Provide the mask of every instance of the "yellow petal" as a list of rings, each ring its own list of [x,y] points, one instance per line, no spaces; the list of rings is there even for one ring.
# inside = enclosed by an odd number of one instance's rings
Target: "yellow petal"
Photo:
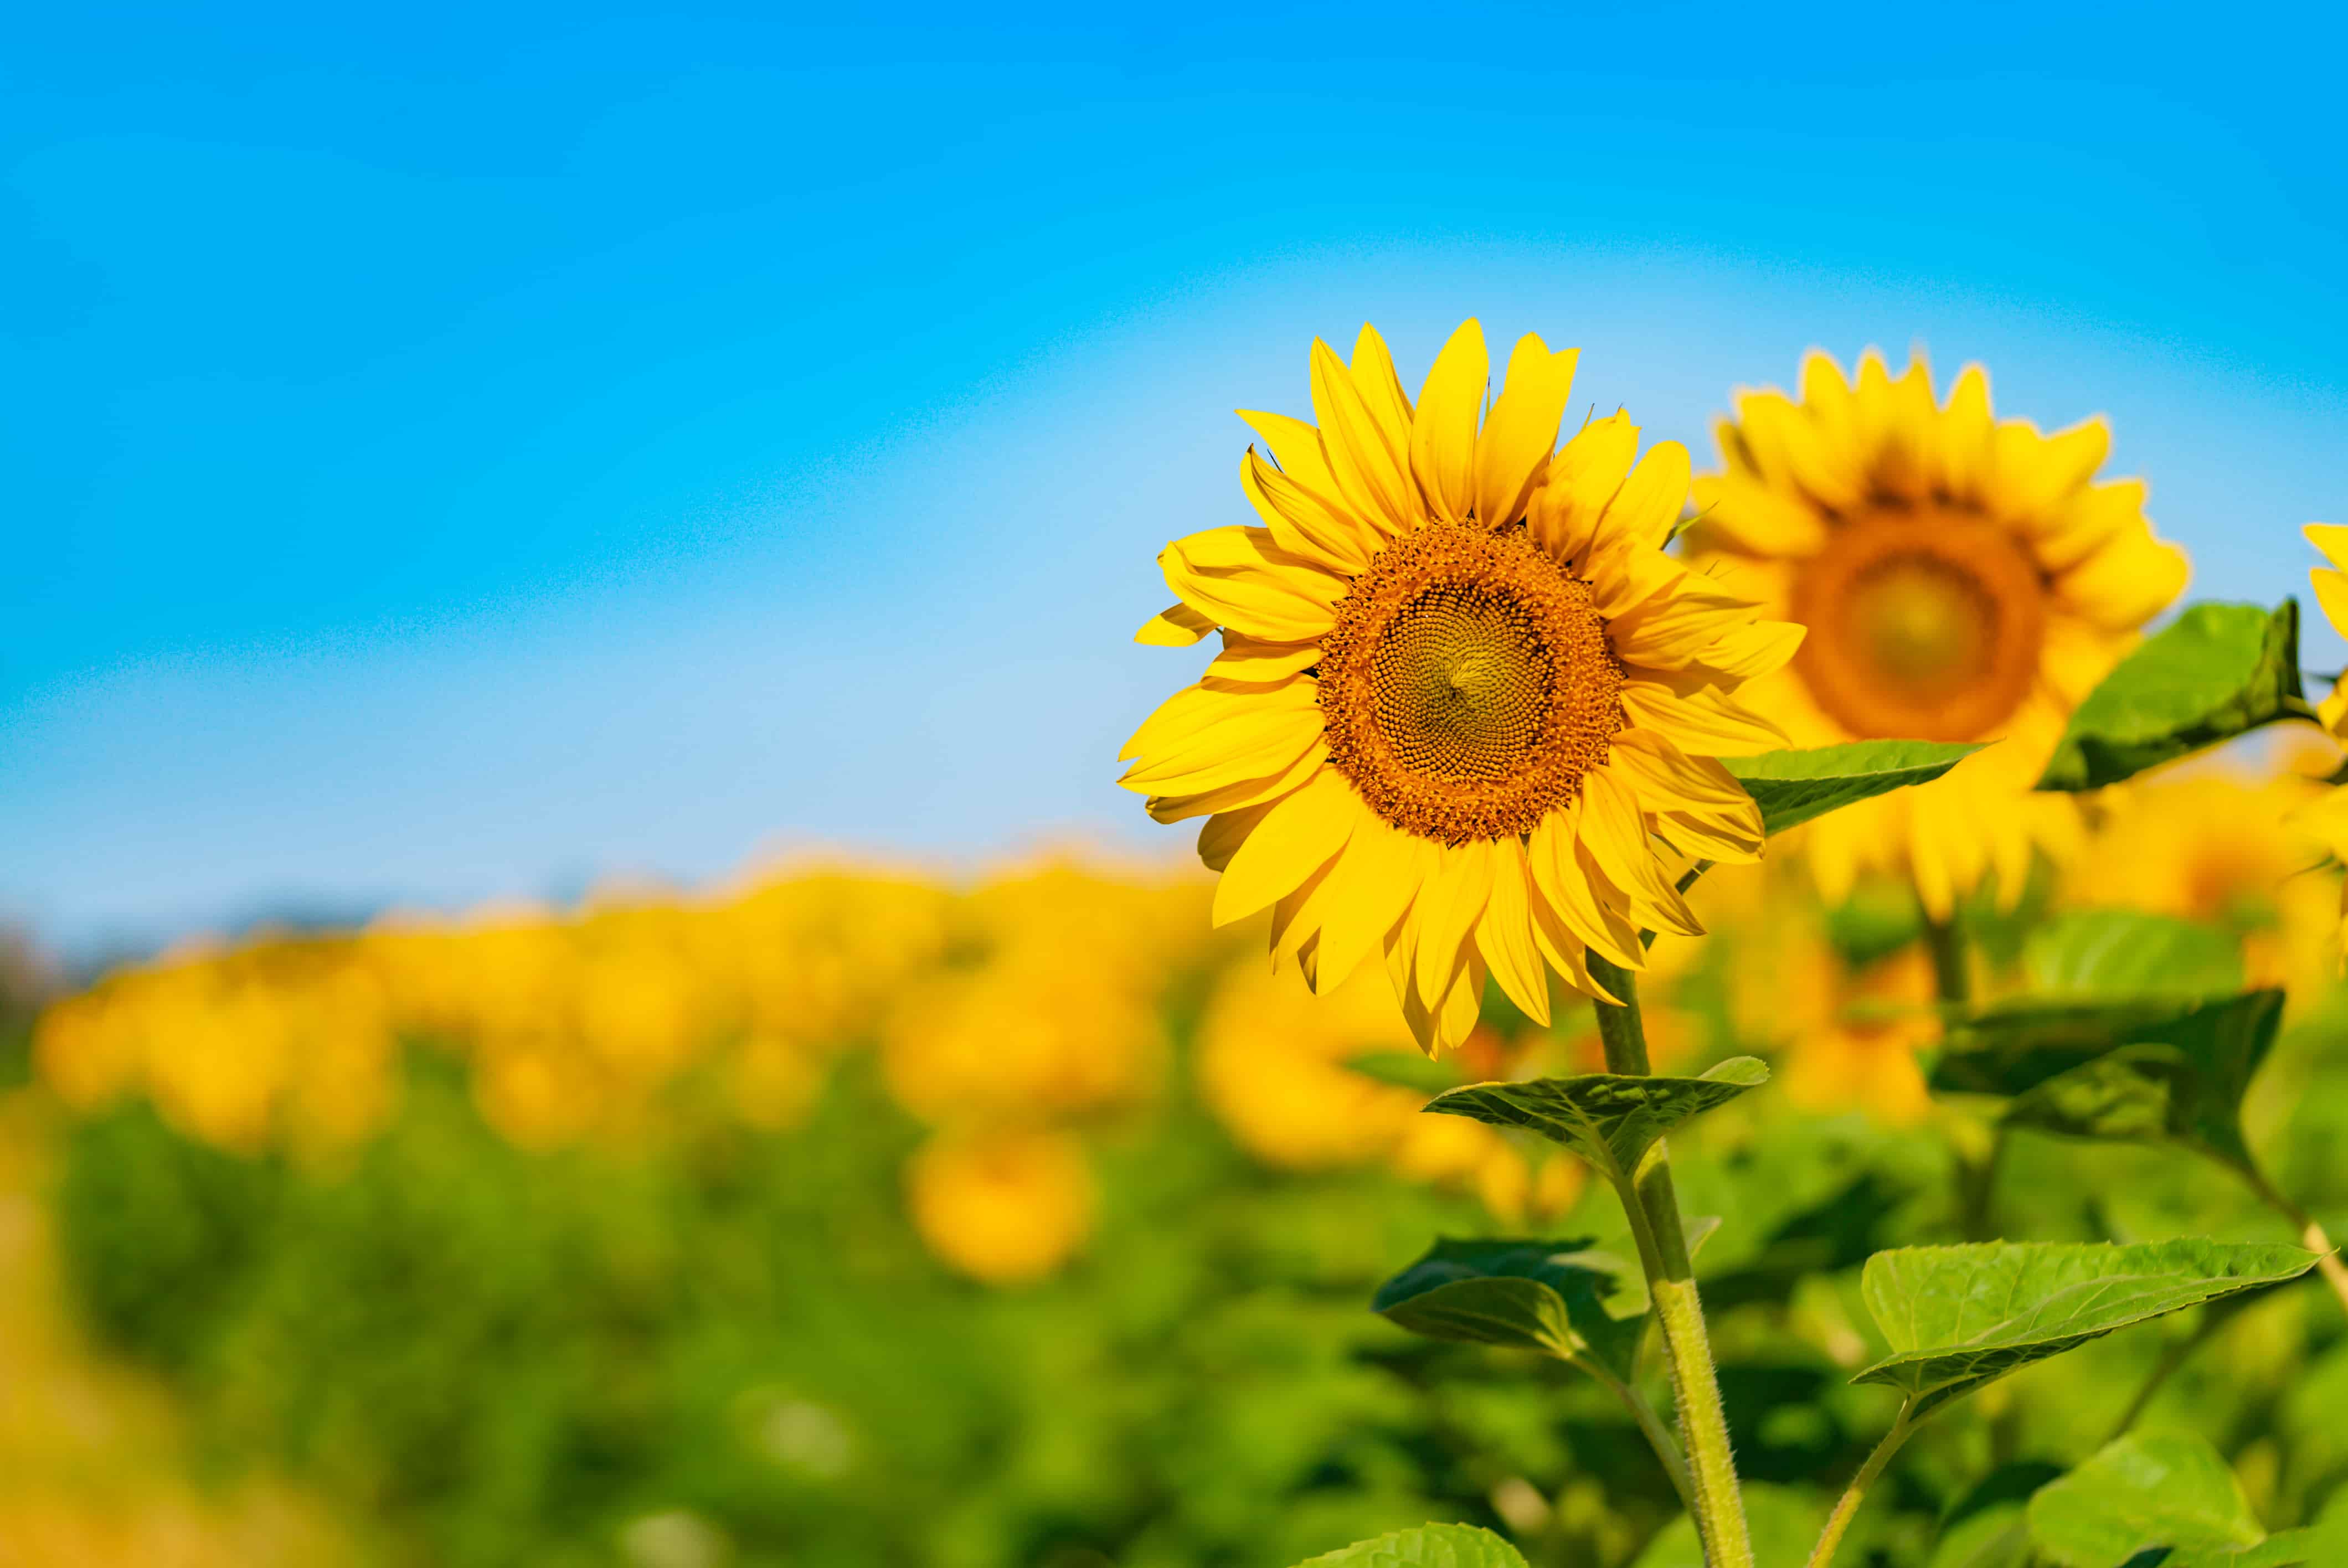
[[[1550,1019],[1548,979],[1534,936],[1529,869],[1522,845],[1514,837],[1494,841],[1491,894],[1476,930],[1476,946],[1506,995],[1535,1023],[1547,1027]]]
[[[1952,390],[1941,421],[1940,451],[1942,481],[1954,499],[1977,502],[1984,501],[1991,472],[1993,423],[1991,397],[1986,370],[1977,363],[1964,366]]]
[[[2107,424],[2099,415],[2043,438],[2028,421],[2006,421],[1995,425],[1993,440],[1994,479],[1990,497],[2001,518],[2024,528],[2052,513],[2088,483],[2108,456],[2110,436]]]
[[[1617,733],[1610,744],[1610,766],[1632,784],[1644,810],[1656,811],[1715,806],[1751,811],[1757,830],[1758,810],[1746,788],[1715,760],[1690,756],[1664,736],[1649,730],[1627,729]]]
[[[1232,811],[1275,800],[1304,784],[1327,763],[1328,750],[1325,740],[1316,743],[1292,762],[1269,764],[1261,774],[1209,789],[1150,795],[1144,804],[1148,815],[1159,824],[1170,824],[1203,815]]]
[[[1383,427],[1389,446],[1398,453],[1406,455],[1414,416],[1411,403],[1404,390],[1387,345],[1371,324],[1365,323],[1357,336],[1350,366],[1355,384]]]
[[[1734,473],[1695,480],[1694,500],[1699,513],[1694,528],[1701,530],[1706,541],[1746,553],[1778,558],[1803,558],[1815,554],[1825,542],[1825,525],[1814,507],[1795,495]]]
[[[1200,683],[1210,691],[1241,685],[1257,687],[1282,682],[1316,664],[1322,656],[1319,644],[1267,641],[1228,630],[1223,636],[1224,651],[1210,661]]]
[[[1262,909],[1302,884],[1340,851],[1356,819],[1350,784],[1334,770],[1324,770],[1310,783],[1280,801],[1234,853],[1217,886],[1212,907],[1212,923],[1220,927]]]
[[[1336,863],[1334,857],[1311,872],[1303,883],[1280,897],[1272,906],[1270,943],[1276,972],[1283,958],[1293,959],[1311,990],[1318,991],[1317,938],[1331,904],[1329,889]]]
[[[1475,508],[1478,521],[1498,528],[1520,518],[1557,444],[1560,425],[1570,396],[1579,350],[1550,354],[1539,337],[1528,333],[1513,352],[1505,382],[1478,437],[1476,460]]]
[[[1312,424],[1291,416],[1260,411],[1240,410],[1236,413],[1263,437],[1275,463],[1289,478],[1324,497],[1336,498],[1343,495],[1331,466],[1321,434]]]
[[[1348,578],[1365,571],[1376,548],[1377,534],[1336,504],[1304,487],[1269,465],[1251,447],[1242,458],[1242,487],[1280,548]]]
[[[1123,787],[1154,795],[1197,794],[1244,781],[1272,776],[1325,738],[1317,702],[1302,705],[1277,693],[1248,695],[1251,712],[1223,720],[1176,742],[1162,751],[1149,751],[1118,781]]]
[[[1791,741],[1776,723],[1715,692],[1703,691],[1684,698],[1655,682],[1634,680],[1624,683],[1622,699],[1626,714],[1634,727],[1656,730],[1689,754],[1700,756],[1739,756],[1787,746]]]
[[[1660,550],[1669,540],[1684,507],[1690,482],[1691,462],[1687,449],[1678,442],[1663,441],[1652,446],[1606,507],[1600,524],[1601,536],[1620,532],[1635,546]]]
[[[1198,855],[1208,869],[1220,873],[1224,870],[1241,843],[1278,802],[1265,801],[1238,810],[1214,813],[1202,824],[1198,840]]]
[[[1414,487],[1408,475],[1406,447],[1390,445],[1379,417],[1364,396],[1349,370],[1323,340],[1315,339],[1312,353],[1312,392],[1317,419],[1329,461],[1340,490],[1358,513],[1389,534],[1403,531],[1419,520]]]
[[[1437,356],[1422,388],[1411,434],[1412,468],[1425,500],[1433,514],[1455,521],[1465,520],[1473,509],[1478,428],[1488,380],[1488,357],[1479,322],[1471,318],[1457,329]]]
[[[1610,765],[1590,771],[1583,778],[1584,808],[1580,820],[1580,841],[1612,882],[1629,897],[1631,917],[1650,928],[1689,936],[1701,935],[1704,930],[1663,872],[1653,847],[1635,793]]]
[[[1439,853],[1436,875],[1421,895],[1415,911],[1420,929],[1415,968],[1420,996],[1437,999],[1445,994],[1464,956],[1464,949],[1490,896],[1493,876],[1489,840],[1470,840],[1464,845],[1444,847]]]
[[[1422,875],[1422,850],[1432,851],[1432,845],[1395,829],[1358,805],[1361,817],[1338,864],[1338,884],[1321,938],[1321,984],[1332,989],[1344,982],[1368,956],[1381,949],[1413,901]],[[1424,858],[1431,868],[1431,852]]]
[[[2310,569],[2311,583],[2320,607],[2336,632],[2348,636],[2348,574],[2327,567]]]
[[[1561,562],[1585,561],[1591,549],[1600,518],[1622,484],[1635,457],[1639,430],[1621,410],[1605,419],[1593,421],[1562,446],[1548,464],[1543,482],[1529,508],[1528,525],[1536,541]]]
[[[1193,645],[1216,627],[1216,623],[1206,616],[1184,604],[1178,603],[1155,616],[1137,631],[1134,640],[1137,643],[1154,646],[1184,647]]]
[[[2303,526],[2302,535],[2336,567],[2348,571],[2348,526],[2330,524],[2312,523]]]
[[[2106,630],[2132,630],[2164,610],[2182,593],[2189,575],[2189,565],[2183,550],[2146,532],[2131,532],[2116,538],[2056,581],[2056,591],[2068,609]]]
[[[1537,825],[1528,845],[1528,861],[1533,874],[1535,888],[1572,934],[1575,944],[1588,946],[1616,963],[1634,969],[1644,967],[1644,951],[1636,928],[1621,907],[1601,897],[1580,863],[1578,845],[1580,815],[1584,804],[1579,798],[1563,810],[1551,814]]]
[[[1345,581],[1276,548],[1266,530],[1231,528],[1211,530],[1170,543],[1158,557],[1166,582],[1186,604],[1216,622],[1271,641],[1303,641],[1318,638],[1334,625],[1331,608],[1345,590]],[[1232,536],[1262,535],[1262,548],[1253,548]]]
[[[1847,436],[1838,441],[1824,434],[1809,403],[1798,406],[1777,392],[1746,394],[1739,402],[1740,435],[1763,472],[1775,483],[1795,485],[1816,502],[1837,511],[1849,511],[1866,497],[1866,484],[1857,455]]]
[[[2067,571],[2123,534],[2148,532],[2150,525],[2144,513],[2148,487],[2141,478],[2130,478],[2087,486],[2043,516],[2033,518],[2023,530],[2041,570],[2054,575]]]

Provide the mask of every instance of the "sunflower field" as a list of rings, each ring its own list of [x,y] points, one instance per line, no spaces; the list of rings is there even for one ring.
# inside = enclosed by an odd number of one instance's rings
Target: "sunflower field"
[[[1311,355],[1312,419],[1257,413],[1241,480],[1256,522],[1178,538],[1159,559],[1177,602],[1141,629],[1158,658],[1202,643],[1126,747],[1124,784],[1204,862],[1045,858],[969,877],[839,858],[772,867],[716,892],[611,890],[566,910],[517,906],[188,944],[0,1017],[17,1072],[4,1130],[73,1342],[170,1407],[172,1482],[242,1544],[168,1561],[1003,1568],[2261,1568],[2348,1563],[2348,1056],[2340,860],[2348,848],[2348,699],[2309,695],[2295,603],[2199,603],[2096,423],[2053,434],[1993,412],[1986,373],[1807,360],[1794,392],[1741,393],[1707,462],[1615,415],[1570,424],[1574,355],[1527,337],[1497,377],[1470,322],[1410,396],[1377,334]],[[130,1561],[118,1483],[78,1467],[0,1490],[0,1560]],[[2348,621],[2348,574],[2322,567],[2316,601]],[[10,1451],[63,1451],[18,1410]],[[2348,564],[2348,529],[2312,528],[2315,547]]]

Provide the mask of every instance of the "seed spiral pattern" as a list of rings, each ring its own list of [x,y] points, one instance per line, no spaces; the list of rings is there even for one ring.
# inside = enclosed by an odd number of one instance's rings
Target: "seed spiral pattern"
[[[1434,523],[1386,547],[1336,607],[1334,627],[1323,640],[1318,688],[1332,761],[1382,818],[1406,833],[1450,845],[1522,835],[1575,797],[1584,774],[1605,762],[1610,739],[1622,727],[1621,665],[1612,653],[1587,584],[1570,578],[1518,527],[1496,531],[1473,524]]]

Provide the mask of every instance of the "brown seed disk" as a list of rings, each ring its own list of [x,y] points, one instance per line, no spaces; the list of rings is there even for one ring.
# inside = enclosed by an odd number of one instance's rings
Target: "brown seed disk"
[[[1318,683],[1332,761],[1382,818],[1407,833],[1450,845],[1522,835],[1574,797],[1587,771],[1605,762],[1610,740],[1622,727],[1622,673],[1586,584],[1570,577],[1518,527],[1500,530],[1438,521],[1387,546],[1335,608],[1335,627],[1323,638]]]
[[[2048,592],[2040,570],[2006,530],[1971,511],[1952,507],[1878,507],[1846,518],[1829,530],[1826,546],[1796,576],[1791,610],[1809,630],[1794,664],[1822,709],[1856,735],[1972,742],[1999,733],[2029,694],[2037,675],[2045,634]]]

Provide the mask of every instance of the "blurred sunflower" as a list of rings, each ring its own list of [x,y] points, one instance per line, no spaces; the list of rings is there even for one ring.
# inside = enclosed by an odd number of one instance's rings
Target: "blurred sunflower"
[[[1122,780],[1162,823],[1201,815],[1200,857],[1223,874],[1213,908],[1219,925],[1272,907],[1274,960],[1293,959],[1316,989],[1335,989],[1370,955],[1381,954],[1415,1038],[1429,1051],[1463,1041],[1475,1023],[1488,972],[1530,1018],[1549,1020],[1547,963],[1584,994],[1603,995],[1583,958],[1585,947],[1631,968],[1643,963],[1638,930],[1700,930],[1658,858],[1655,834],[1685,854],[1748,861],[1762,849],[1757,810],[1714,757],[1782,744],[1776,730],[1734,703],[1731,691],[1792,657],[1799,629],[1756,620],[1752,607],[1663,553],[1685,501],[1690,459],[1679,445],[1660,442],[1633,467],[1638,432],[1620,412],[1555,447],[1577,355],[1523,337],[1486,414],[1488,361],[1479,324],[1468,321],[1440,353],[1414,405],[1375,331],[1364,327],[1350,366],[1316,340],[1310,367],[1316,425],[1274,415],[1242,413],[1272,448],[1277,467],[1251,447],[1241,477],[1265,526],[1218,528],[1172,542],[1158,559],[1179,601],[1142,628],[1138,641],[1181,647],[1220,629],[1223,646],[1200,680],[1163,704],[1120,753],[1132,765]]]
[[[1828,897],[1844,897],[1861,870],[1879,867],[1910,878],[1929,913],[1941,919],[1992,871],[2005,899],[2019,897],[2035,845],[2061,861],[2077,845],[2078,806],[2067,796],[2030,793],[2072,710],[2132,645],[2137,630],[2181,592],[2188,569],[2182,551],[2152,535],[2141,479],[2094,482],[2109,449],[2109,429],[2097,418],[2046,436],[2025,420],[1993,420],[1985,371],[1968,365],[1941,404],[1921,354],[1896,381],[1876,351],[1862,356],[1855,387],[1828,355],[1815,350],[1804,362],[1799,401],[1774,389],[1739,393],[1735,417],[1716,426],[1725,471],[1695,480],[1694,559],[1809,632],[1789,667],[1746,695],[1804,746],[1882,738],[2000,743],[1923,787],[1896,792],[1821,819],[1809,829],[1809,857]]]

